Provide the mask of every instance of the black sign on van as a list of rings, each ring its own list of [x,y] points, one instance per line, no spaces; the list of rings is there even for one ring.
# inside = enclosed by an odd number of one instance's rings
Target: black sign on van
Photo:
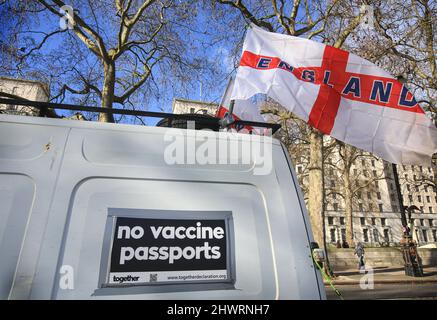
[[[229,281],[229,255],[227,245],[227,223],[226,219],[209,220],[201,219],[186,220],[116,217],[112,242],[108,280],[108,285],[126,285],[164,283],[195,282],[218,282]]]

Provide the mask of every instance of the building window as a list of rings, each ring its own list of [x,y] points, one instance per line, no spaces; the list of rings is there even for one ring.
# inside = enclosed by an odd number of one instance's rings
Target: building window
[[[369,203],[369,211],[373,211],[373,203]]]
[[[365,160],[363,158],[361,161],[362,166],[365,166]]]
[[[373,229],[373,234],[374,242],[379,242],[379,234],[377,229]]]
[[[420,220],[420,226],[424,226],[424,219],[420,219],[419,222]]]
[[[433,238],[434,242],[437,242],[437,230],[433,229],[435,230],[432,230]]]
[[[429,203],[432,202],[430,200],[430,196],[426,196],[426,200],[428,204]]]
[[[383,234],[384,232],[384,241],[387,243],[391,242],[390,241],[389,235],[389,231],[388,229],[384,229]]]
[[[331,187],[335,187],[335,181],[333,180],[331,180]]]
[[[341,236],[342,242],[346,242],[346,229],[342,228],[341,231]]]
[[[363,238],[364,242],[369,242],[368,233],[368,229],[363,229]]]
[[[386,226],[386,218],[381,218],[381,224],[382,226]]]
[[[371,163],[374,168],[375,166],[375,160],[371,160]]]
[[[422,230],[423,240],[424,242],[428,242],[427,230]]]
[[[377,199],[381,200],[381,193],[379,192],[377,192]]]
[[[332,217],[328,217],[328,225],[333,225],[334,223],[334,218]]]
[[[380,187],[379,186],[379,182],[377,181],[374,182],[376,188]]]
[[[378,204],[379,208],[379,211],[382,212],[383,212],[383,204]]]
[[[363,204],[361,203],[359,203],[359,208],[360,212],[363,212]]]
[[[429,222],[429,226],[432,227],[433,225],[433,221],[434,220],[430,219],[427,221]]]
[[[344,217],[340,217],[340,223],[341,225],[345,225],[345,218]]]
[[[424,211],[424,206],[420,206],[420,212],[423,213]]]
[[[357,193],[357,195],[358,199],[362,199],[362,194],[359,190]]]
[[[330,229],[330,241],[331,243],[335,243],[336,241],[336,234],[335,229]]]
[[[338,203],[333,203],[333,209],[334,211],[338,211]]]
[[[376,177],[377,177],[377,171],[375,170],[373,170],[373,176]]]
[[[333,193],[332,194],[333,199],[337,199],[337,195],[335,192]]]
[[[408,195],[409,201],[412,202],[413,202],[413,196],[412,195]]]
[[[376,219],[375,218],[371,218],[371,223],[372,225],[376,225]]]
[[[431,207],[429,207],[429,213],[433,213],[433,208]]]
[[[421,196],[419,195],[417,196],[418,202],[421,202],[422,200]]]
[[[360,217],[360,223],[361,225],[365,225],[365,218],[364,217]]]
[[[302,173],[302,167],[300,166],[298,166],[298,173]]]

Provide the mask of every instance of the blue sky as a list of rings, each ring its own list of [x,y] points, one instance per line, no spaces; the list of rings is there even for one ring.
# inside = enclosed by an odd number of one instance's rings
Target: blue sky
[[[199,5],[199,14],[187,25],[178,27],[179,31],[187,38],[188,53],[190,57],[202,59],[208,67],[201,71],[195,71],[189,83],[183,86],[175,81],[168,83],[158,84],[153,97],[148,96],[145,108],[140,96],[134,103],[136,108],[154,111],[171,111],[172,99],[177,98],[192,99],[219,103],[228,79],[234,69],[234,62],[231,56],[231,51],[237,41],[241,40],[245,24],[242,18],[239,30],[229,30],[226,25],[218,21],[212,21],[209,13]],[[66,41],[66,35],[60,34],[49,39],[37,53],[37,57],[27,60],[28,66],[23,73],[11,72],[5,75],[49,82],[54,79],[61,82],[65,78],[66,83],[73,88],[81,89],[81,83],[70,83],[66,80],[73,73],[68,62],[77,57],[69,57],[71,44],[83,48],[83,55],[75,66],[78,70],[98,69],[97,59],[81,42],[76,39],[76,44]],[[59,18],[51,13],[44,13],[29,19],[26,29],[41,32],[49,33],[59,29]],[[17,45],[25,53],[43,38],[43,33],[23,33],[19,36]],[[2,28],[0,35],[2,42],[10,41],[7,37],[9,33],[16,31],[16,18],[11,16],[2,23],[7,28]],[[105,30],[104,35],[110,39],[116,39],[116,30],[112,30],[104,19],[98,19],[100,26]],[[169,70],[162,68],[156,68],[153,72],[154,78],[158,79]],[[50,61],[51,56],[60,52],[64,53],[59,61]],[[75,96],[67,96],[63,101],[67,103],[76,103]],[[80,15],[85,17],[88,13],[86,6],[80,7]],[[146,124],[154,124],[158,119],[147,119]],[[98,101],[85,101],[89,105],[98,105]],[[53,85],[51,91],[52,96],[58,92]],[[215,37],[225,35],[221,41],[216,41]],[[114,108],[121,108],[120,104],[114,104]],[[60,114],[65,114],[65,111],[56,111]],[[121,122],[130,122],[127,118]],[[238,18],[237,13],[233,18]],[[214,75],[210,70],[215,70]]]

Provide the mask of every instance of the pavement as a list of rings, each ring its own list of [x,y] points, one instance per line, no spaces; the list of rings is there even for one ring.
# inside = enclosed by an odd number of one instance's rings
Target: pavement
[[[437,283],[415,283],[393,284],[387,283],[385,284],[375,284],[368,288],[363,289],[358,285],[336,285],[336,289],[341,293],[342,299],[347,300],[403,300],[407,299],[422,300],[437,300]],[[326,295],[328,300],[341,300],[329,286],[326,289]]]
[[[424,277],[414,277],[406,276],[403,267],[378,267],[370,268],[367,266],[366,272],[360,272],[357,270],[344,270],[338,271],[334,270],[335,278],[331,281],[335,285],[358,285],[361,283],[371,281],[375,284],[431,284],[433,283],[437,285],[437,266],[423,268]],[[325,285],[329,285],[326,281],[325,279]]]

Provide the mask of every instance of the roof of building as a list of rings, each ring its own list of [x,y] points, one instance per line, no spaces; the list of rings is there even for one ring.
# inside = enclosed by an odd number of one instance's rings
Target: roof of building
[[[187,99],[179,98],[174,98],[173,100],[172,109],[174,109],[174,106],[176,102],[180,102],[187,103],[203,105],[205,106],[205,105],[213,107],[216,107],[220,104],[216,103],[208,102],[196,100]]]
[[[47,97],[50,97],[50,93],[48,84],[40,81],[26,79],[16,78],[10,77],[0,76],[0,80],[13,81],[17,82],[21,82],[33,84],[40,86],[45,92],[47,95]]]

